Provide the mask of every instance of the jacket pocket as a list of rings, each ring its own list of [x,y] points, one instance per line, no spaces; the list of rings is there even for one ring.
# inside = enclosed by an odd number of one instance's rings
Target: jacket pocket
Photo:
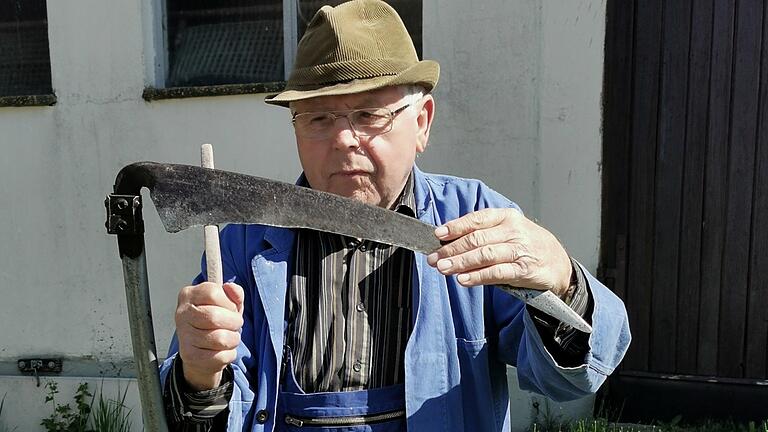
[[[462,395],[465,417],[465,430],[472,430],[495,431],[501,430],[506,409],[502,396],[496,394],[492,380],[492,370],[496,362],[492,365],[488,355],[489,347],[486,339],[468,340],[461,338],[457,338],[457,346],[461,372],[461,381]]]
[[[457,348],[459,349],[459,353],[460,357],[464,352],[471,358],[475,358],[480,355],[484,348],[486,350],[487,342],[486,338],[475,340],[469,340],[462,338],[457,338]]]

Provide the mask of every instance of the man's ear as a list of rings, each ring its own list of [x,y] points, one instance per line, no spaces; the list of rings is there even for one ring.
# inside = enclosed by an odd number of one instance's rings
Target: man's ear
[[[435,102],[433,97],[429,94],[426,94],[419,103],[420,108],[416,119],[418,128],[417,139],[417,145],[416,149],[417,153],[421,153],[425,151],[427,147],[431,126],[435,112]]]

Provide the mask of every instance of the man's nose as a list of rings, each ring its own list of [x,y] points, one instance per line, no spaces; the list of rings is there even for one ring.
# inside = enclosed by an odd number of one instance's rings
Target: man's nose
[[[343,116],[340,116],[335,119],[333,136],[332,137],[334,141],[334,147],[341,150],[351,148],[356,148],[360,146],[360,140],[349,119]]]

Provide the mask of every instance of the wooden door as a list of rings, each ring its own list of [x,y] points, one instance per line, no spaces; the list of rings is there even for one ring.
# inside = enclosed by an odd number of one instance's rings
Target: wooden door
[[[627,385],[657,381],[659,389],[684,383],[695,391],[713,383],[751,387],[762,396],[762,412],[768,417],[768,292],[768,42],[768,8],[763,0],[608,0],[607,13],[604,102],[603,219],[600,275],[626,302],[634,341],[615,382],[625,396],[633,393]],[[703,411],[709,410],[696,399],[709,397],[703,393],[690,393]],[[650,394],[645,402],[654,405]]]

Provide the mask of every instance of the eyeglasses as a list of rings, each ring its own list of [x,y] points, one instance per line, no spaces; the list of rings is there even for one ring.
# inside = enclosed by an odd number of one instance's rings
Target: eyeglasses
[[[346,118],[352,128],[358,136],[375,136],[390,132],[395,117],[411,105],[410,103],[393,111],[387,108],[364,108],[352,110],[294,113],[292,120],[297,136],[309,139],[324,139],[329,138],[334,134],[336,120],[340,118]]]

